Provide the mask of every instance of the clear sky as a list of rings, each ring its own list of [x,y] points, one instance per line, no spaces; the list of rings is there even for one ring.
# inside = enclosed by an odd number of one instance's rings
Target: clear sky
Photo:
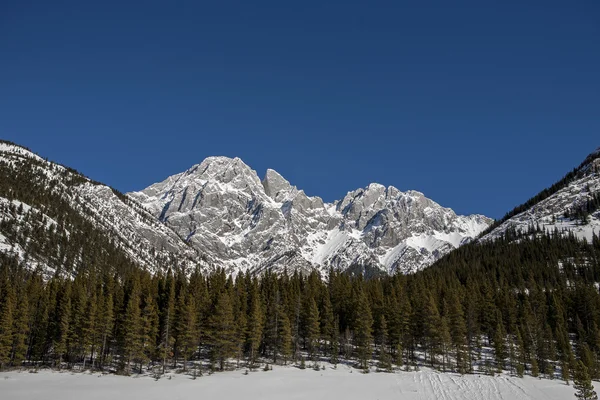
[[[310,195],[319,195],[329,202],[371,182],[417,190],[460,213],[482,213],[496,218],[563,176],[600,144],[600,2],[596,0],[494,1],[258,1],[36,1],[0,0],[0,138],[11,140],[123,191],[138,190],[214,155],[239,156],[262,176],[271,167]]]

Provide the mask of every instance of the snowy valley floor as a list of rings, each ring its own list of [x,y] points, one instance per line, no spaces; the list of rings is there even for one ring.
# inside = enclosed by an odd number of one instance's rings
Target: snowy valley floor
[[[495,377],[472,375],[463,376],[447,373],[440,373],[426,369],[416,372],[377,373],[363,374],[356,370],[343,366],[333,369],[328,366],[326,370],[316,372],[310,369],[302,370],[292,367],[276,367],[270,372],[259,370],[246,375],[240,370],[213,374],[192,380],[189,376],[174,374],[171,379],[163,378],[157,381],[148,376],[135,377],[43,371],[37,373],[15,372],[0,373],[0,400],[56,399],[117,400],[133,400],[242,399],[246,400],[295,399],[328,400],[334,399],[355,400],[397,399],[488,400],[502,399],[511,400],[533,399],[537,400],[548,399],[555,400],[574,399],[574,389],[560,381],[526,377],[522,379],[500,374]],[[595,384],[597,392],[600,388],[600,384]]]

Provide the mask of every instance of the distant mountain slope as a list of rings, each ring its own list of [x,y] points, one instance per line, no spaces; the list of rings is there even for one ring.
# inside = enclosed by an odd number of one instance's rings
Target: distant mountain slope
[[[201,258],[200,253],[186,245],[171,229],[160,223],[141,206],[133,200],[106,186],[90,180],[72,169],[45,160],[27,149],[9,142],[0,141],[0,252],[13,254],[34,268],[39,266],[49,273],[58,269],[69,271],[101,264],[107,266],[113,262],[113,267],[139,266],[155,271],[169,265],[195,265]]]
[[[458,216],[450,209],[443,207],[416,191],[402,192],[395,188],[376,184],[350,192],[342,199],[331,204],[324,203],[319,197],[310,197],[292,185],[274,170],[268,170],[262,182],[256,172],[237,158],[211,157],[182,173],[172,176],[141,191],[127,194],[149,209],[153,214],[183,237],[193,247],[207,253],[209,257],[232,272],[240,270],[257,272],[266,269],[303,269],[336,267],[341,270],[358,267],[393,273],[397,271],[408,273],[422,269],[450,251],[469,241],[490,225],[493,220],[480,215]]]
[[[326,205],[319,197],[310,197],[292,185],[274,170],[268,170],[262,182],[253,170],[237,158],[212,157],[184,172],[139,192],[124,195],[107,186],[91,180],[72,169],[47,161],[29,150],[9,142],[0,141],[0,252],[15,255],[31,267],[40,267],[49,273],[58,269],[72,271],[99,263],[109,264],[108,258],[155,271],[171,266],[212,268],[225,267],[228,272],[297,269],[305,271],[333,267],[343,271],[398,272],[409,273],[424,268],[452,250],[474,238],[492,222],[481,215],[459,216],[415,191],[402,192],[395,188],[375,184],[350,192],[341,200]]]
[[[594,234],[600,235],[600,148],[592,153],[576,168],[559,181],[549,188],[544,190],[525,203],[517,207],[490,227],[483,235],[483,240],[492,240],[501,236],[509,229],[524,232],[533,227],[550,231],[571,232],[577,237],[591,241]]]

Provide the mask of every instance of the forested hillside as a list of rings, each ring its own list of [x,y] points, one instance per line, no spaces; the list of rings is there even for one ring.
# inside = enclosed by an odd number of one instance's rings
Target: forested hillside
[[[176,366],[184,370],[221,369],[236,366],[256,366],[260,363],[305,363],[325,359],[335,362],[350,362],[363,369],[374,362],[383,370],[390,370],[393,365],[411,368],[424,364],[445,371],[492,373],[505,368],[518,375],[562,376],[567,381],[577,359],[582,360],[595,378],[600,378],[600,296],[598,292],[600,241],[596,236],[590,245],[571,236],[531,232],[519,238],[505,237],[494,242],[466,245],[418,274],[369,279],[331,271],[328,276],[291,274],[252,276],[240,273],[235,279],[221,271],[207,275],[174,271],[152,275],[138,268],[103,271],[81,269],[73,279],[57,274],[46,282],[38,272],[28,270],[14,258],[3,256],[0,273],[0,361],[3,367],[26,365],[72,366],[77,364],[126,372]]]
[[[6,141],[0,141],[0,253],[13,254],[31,269],[39,268],[50,277],[54,272],[76,274],[89,269],[119,271],[136,266],[152,270],[169,265],[206,265],[202,255],[188,246],[172,231],[159,222],[139,204],[116,190],[91,180],[72,169],[43,159],[27,149]]]
[[[481,235],[484,239],[502,236],[507,229],[526,230],[532,225],[546,225],[550,231],[556,228],[567,231],[576,232],[576,236],[589,238],[592,231],[600,226],[600,215],[596,213],[600,206],[600,148],[586,157],[581,164],[555,183],[507,213],[504,217],[490,225]],[[586,228],[581,228],[582,225],[590,225]]]
[[[0,368],[22,367],[92,368],[122,373],[152,371],[158,375],[171,367],[192,373],[243,366],[249,368],[272,363],[316,367],[319,360],[351,364],[366,371],[374,366],[383,371],[429,366],[444,371],[488,373],[505,370],[520,376],[526,375],[569,378],[579,359],[596,379],[600,379],[600,242],[592,224],[588,241],[569,230],[550,229],[546,222],[504,227],[491,239],[465,245],[438,260],[434,265],[413,275],[364,274],[362,265],[305,274],[295,271],[230,274],[224,265],[207,266],[202,254],[190,249],[173,231],[158,222],[137,202],[70,169],[49,162],[20,147],[0,141]],[[597,220],[597,156],[573,173],[580,180],[565,179],[564,185],[533,207],[553,213],[576,198]]]

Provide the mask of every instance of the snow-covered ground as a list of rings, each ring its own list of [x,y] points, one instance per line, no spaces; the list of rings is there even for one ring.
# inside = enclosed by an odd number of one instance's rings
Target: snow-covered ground
[[[339,366],[335,370],[328,365],[325,370],[317,371],[311,369],[301,370],[294,367],[276,367],[271,371],[257,370],[246,375],[241,370],[206,375],[195,380],[184,374],[174,374],[171,379],[163,378],[157,381],[148,376],[135,377],[43,371],[37,373],[19,372],[0,373],[0,398],[8,400],[25,400],[34,399],[139,400],[236,399],[252,400],[293,399],[329,400],[333,399],[356,400],[396,399],[409,400],[437,399],[454,400],[493,400],[497,399],[518,400],[530,399],[539,400],[546,399],[555,400],[574,399],[574,389],[558,380],[535,379],[531,377],[519,378],[501,375],[495,377],[474,375],[463,376],[424,369],[417,372],[373,373],[365,374],[345,366]],[[596,391],[600,390],[600,385],[595,383]]]

